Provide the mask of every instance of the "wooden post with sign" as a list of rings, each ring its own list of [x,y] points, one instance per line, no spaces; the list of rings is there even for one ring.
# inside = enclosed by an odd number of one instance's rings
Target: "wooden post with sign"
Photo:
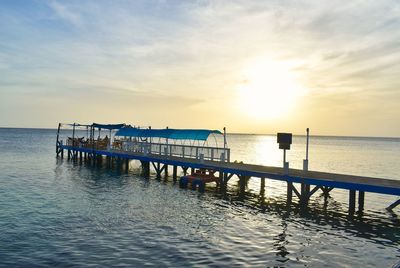
[[[284,150],[283,159],[283,166],[285,170],[285,174],[288,174],[289,164],[290,163],[286,162],[286,150],[290,150],[290,146],[292,143],[292,133],[277,133],[277,143],[279,143],[279,149],[283,149]]]

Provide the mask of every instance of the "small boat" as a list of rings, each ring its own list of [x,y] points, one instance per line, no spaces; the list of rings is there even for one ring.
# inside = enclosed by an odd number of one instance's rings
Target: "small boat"
[[[197,188],[199,192],[204,192],[206,183],[215,182],[219,185],[219,178],[214,175],[216,171],[211,169],[202,168],[200,169],[195,169],[192,173],[191,175],[182,176],[179,181],[179,186],[182,188],[188,188],[188,184],[190,184],[192,190],[197,190]]]

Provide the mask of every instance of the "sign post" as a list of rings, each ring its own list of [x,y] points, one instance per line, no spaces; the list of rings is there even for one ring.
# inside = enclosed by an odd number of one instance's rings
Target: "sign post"
[[[309,144],[309,128],[306,129],[307,134],[306,139],[306,159],[303,160],[303,171],[308,171],[308,160]]]
[[[285,174],[287,175],[289,171],[289,162],[286,162],[286,150],[290,150],[290,146],[292,143],[292,133],[277,133],[277,143],[279,143],[279,149],[283,149],[284,150],[283,155],[283,166]]]

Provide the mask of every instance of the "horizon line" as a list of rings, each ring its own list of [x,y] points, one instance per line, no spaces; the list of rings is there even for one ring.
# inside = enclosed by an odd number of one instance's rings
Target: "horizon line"
[[[400,139],[400,135],[399,137],[387,136],[368,136],[350,135],[346,135],[328,134],[330,135],[324,134],[316,134],[312,135],[310,134],[311,137],[321,137],[342,138],[375,138],[396,139]],[[37,127],[8,127],[0,126],[0,129],[25,129],[46,130],[57,130],[57,128]],[[262,136],[260,135],[269,136],[276,136],[276,134],[268,133],[251,133],[231,132],[227,132],[227,134],[232,135],[257,135]],[[292,133],[294,137],[295,136],[306,136],[306,134],[300,134]]]

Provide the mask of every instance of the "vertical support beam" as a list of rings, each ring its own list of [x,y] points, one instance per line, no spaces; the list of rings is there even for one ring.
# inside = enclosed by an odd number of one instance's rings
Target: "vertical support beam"
[[[355,211],[356,195],[356,191],[354,190],[349,190],[349,214],[353,215]]]
[[[72,146],[75,147],[75,123],[73,123],[73,127],[72,142]]]
[[[187,174],[188,167],[186,167],[182,166],[182,169],[183,171],[185,177]]]
[[[61,158],[64,158],[64,149],[61,149]]]
[[[60,152],[59,147],[59,142],[60,144],[59,139],[59,135],[61,126],[61,122],[60,124],[59,122],[58,127],[56,141],[56,149],[57,157],[58,157]]]
[[[168,176],[168,166],[166,163],[164,166],[164,178],[167,178]]]
[[[157,166],[156,169],[156,178],[159,179],[161,178],[161,173],[160,162],[158,162],[156,166]]]
[[[221,172],[220,173],[220,193],[225,193],[227,189],[228,175],[227,173]]]
[[[67,157],[69,161],[71,157],[71,151],[68,149],[67,155],[69,155]]]
[[[242,175],[239,175],[239,196],[243,198],[245,194],[246,182],[246,177]]]
[[[364,206],[365,192],[363,191],[359,191],[358,202],[358,211],[361,212],[364,210]]]
[[[176,182],[177,180],[177,167],[175,164],[173,167],[173,181]]]
[[[129,170],[129,159],[125,159],[125,172],[127,173]],[[111,134],[111,131],[110,132]]]
[[[142,172],[142,176],[147,177],[149,177],[150,173],[150,162],[146,161],[141,161]]]
[[[100,168],[102,165],[102,160],[103,158],[101,154],[98,154],[97,157],[97,163],[99,166]]]
[[[287,182],[287,203],[289,206],[292,202],[292,198],[293,190],[292,191],[293,183],[291,182]]]
[[[222,190],[224,182],[224,173],[221,171],[219,171],[219,180],[217,186],[219,187],[219,191],[222,192]]]
[[[304,208],[308,206],[310,189],[310,185],[305,183],[301,183],[301,197],[300,199],[301,207]]]
[[[265,195],[265,178],[263,178],[265,177],[261,178],[260,192],[260,196],[264,199]]]

